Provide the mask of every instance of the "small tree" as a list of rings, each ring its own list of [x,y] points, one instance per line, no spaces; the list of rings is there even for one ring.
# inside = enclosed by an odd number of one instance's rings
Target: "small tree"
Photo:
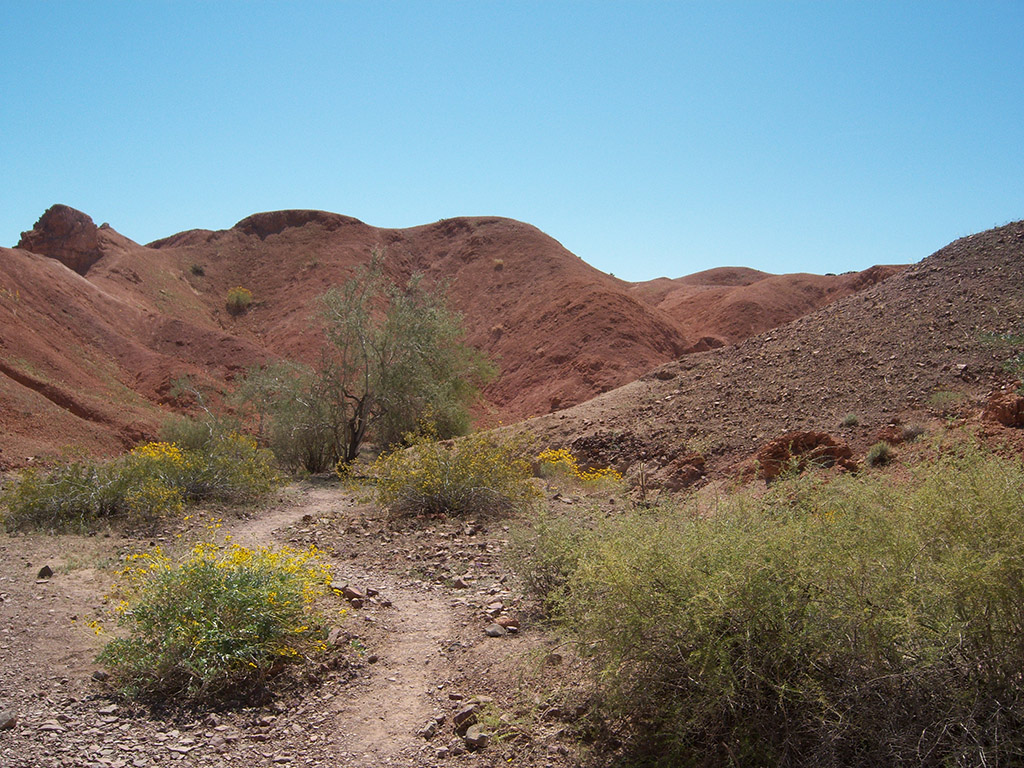
[[[493,368],[483,355],[464,343],[460,316],[449,309],[442,292],[427,289],[417,275],[401,288],[384,275],[379,254],[375,253],[370,264],[345,283],[321,297],[327,344],[318,365],[311,367],[283,364],[254,368],[241,380],[236,391],[237,404],[250,413],[261,437],[284,465],[313,472],[323,471],[340,460],[350,462],[357,457],[361,444],[370,432],[386,447],[400,442],[406,434],[425,427],[442,439],[467,432],[469,425],[469,408],[483,384],[493,375]]]
[[[421,276],[415,275],[401,288],[383,274],[380,254],[375,252],[369,265],[341,287],[330,290],[322,299],[327,338],[331,344],[320,373],[330,381],[344,417],[339,457],[345,461],[354,461],[369,430],[374,429],[381,443],[392,445],[426,421],[441,438],[466,432],[469,424],[468,408],[495,370],[481,353],[464,343],[460,316],[448,308],[443,292],[427,289]]]
[[[250,414],[260,440],[270,448],[280,463],[288,467],[314,472],[325,471],[337,462],[344,432],[345,412],[337,398],[328,368],[315,369],[286,362],[252,368],[240,382],[235,394],[237,404]]]

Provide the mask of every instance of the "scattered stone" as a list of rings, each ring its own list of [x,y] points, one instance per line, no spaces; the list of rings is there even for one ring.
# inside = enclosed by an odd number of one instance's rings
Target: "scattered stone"
[[[440,727],[444,723],[445,717],[443,714],[433,718],[419,731],[419,735],[423,738],[428,740],[434,737],[437,733]]]
[[[484,731],[481,725],[475,724],[468,728],[464,736],[464,741],[468,749],[473,750],[485,749],[489,741],[489,734]]]
[[[363,607],[364,603],[363,599],[359,598],[353,598],[349,601],[352,609],[360,609]]]
[[[358,589],[347,584],[343,584],[339,582],[335,582],[331,584],[331,589],[336,592],[341,594],[344,598],[350,601],[356,599],[364,600],[365,596],[364,593]]]
[[[470,582],[466,576],[460,576],[455,579],[453,583],[454,588],[459,589],[466,589],[470,587]]]
[[[328,643],[336,647],[344,646],[350,639],[350,635],[345,631],[337,627],[332,627],[328,634]]]
[[[559,666],[563,662],[563,658],[561,654],[555,653],[551,653],[545,658],[545,663],[549,666]]]
[[[37,580],[42,581],[48,580],[53,577],[53,572],[50,566],[44,565],[39,571],[37,575]]]
[[[104,670],[97,670],[92,673],[91,679],[95,681],[100,682],[106,682],[110,677],[109,673]]]
[[[478,707],[474,704],[465,707],[457,712],[453,717],[455,732],[460,735],[464,735],[470,726],[476,724]]]
[[[496,623],[492,623],[485,628],[485,634],[490,637],[501,637],[508,634],[508,629]]]
[[[379,656],[376,654],[370,654],[367,658],[367,662],[370,664],[376,664],[379,660]]]
[[[451,750],[447,746],[443,746],[438,748],[435,752],[435,758],[443,760],[451,756]]]
[[[519,620],[510,616],[505,615],[503,616],[499,616],[495,619],[495,623],[511,631],[519,630]]]
[[[0,730],[8,730],[13,729],[17,721],[16,715],[12,712],[8,711],[2,711],[0,714]]]
[[[379,591],[374,588],[366,588],[366,596],[371,598],[379,595]]]
[[[495,601],[488,605],[485,611],[492,619],[500,615],[504,609],[504,604],[500,601]]]

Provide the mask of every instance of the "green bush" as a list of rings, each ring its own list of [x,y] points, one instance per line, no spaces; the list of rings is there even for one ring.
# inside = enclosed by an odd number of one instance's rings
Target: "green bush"
[[[854,413],[849,413],[845,415],[841,422],[841,427],[853,427],[859,425],[859,417]]]
[[[253,301],[253,296],[250,290],[240,286],[229,289],[226,297],[225,304],[227,311],[232,315],[238,315],[244,313],[251,305]]]
[[[239,382],[234,396],[239,407],[257,427],[262,442],[270,449],[281,466],[293,471],[316,473],[330,470],[344,452],[346,410],[332,376],[288,363],[251,368]]]
[[[457,441],[438,442],[427,436],[410,437],[410,447],[383,454],[372,467],[379,503],[397,514],[415,513],[426,514],[447,513],[457,515],[502,514],[526,507],[538,497],[539,492],[531,480],[531,468],[524,441],[516,439],[502,439],[489,433],[477,433]]]
[[[764,496],[739,495],[724,499],[715,515],[704,517],[689,509],[637,512],[584,525],[542,527],[534,532],[539,546],[522,550],[524,572],[543,574],[537,581],[555,617],[592,666],[594,714],[600,729],[625,746],[620,765],[807,765],[819,766],[1016,764],[1024,755],[1024,466],[970,448],[913,469],[911,478],[898,484],[880,473],[825,481],[812,477],[784,478]]]
[[[117,520],[133,525],[152,524],[162,516],[179,511],[185,504],[210,499],[226,502],[240,502],[254,499],[273,490],[280,481],[271,465],[271,454],[258,448],[250,438],[232,434],[211,439],[203,448],[182,450],[174,443],[152,442],[136,448],[118,459],[108,462],[80,461],[50,471],[29,470],[3,490],[0,500],[8,510],[3,520],[5,529],[90,530],[105,521]]]
[[[327,591],[331,574],[315,549],[300,551],[286,548],[279,551],[200,543],[181,561],[176,563],[158,550],[129,557],[125,568],[120,571],[118,621],[128,632],[128,637],[111,640],[98,657],[113,672],[112,681],[127,696],[144,701],[165,701],[172,696],[176,704],[202,704],[220,702],[229,697],[246,702],[263,694],[268,679],[281,670],[283,663],[300,661],[326,648],[324,619],[313,609],[313,602]]]
[[[888,443],[883,441],[875,443],[869,447],[865,457],[865,461],[869,466],[874,467],[883,466],[889,464],[893,458],[893,453],[892,446]]]

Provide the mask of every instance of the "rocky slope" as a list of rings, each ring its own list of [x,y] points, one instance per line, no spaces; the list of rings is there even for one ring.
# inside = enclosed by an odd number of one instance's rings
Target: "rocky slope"
[[[922,428],[939,435],[947,422],[978,419],[991,393],[1015,389],[1017,376],[1007,371],[1006,362],[1024,352],[1019,340],[1024,332],[1024,221],[1016,223],[960,239],[893,277],[775,329],[728,347],[682,357],[645,375],[641,379],[571,409],[523,423],[546,445],[569,445],[598,463],[610,462],[635,471],[642,460],[649,475],[672,487],[699,482],[702,478],[741,468],[746,460],[779,436],[794,432],[824,434],[853,447],[856,460],[870,444],[883,439],[898,443],[906,430]],[[1022,442],[1010,429],[999,440]],[[990,432],[1001,428],[986,422],[980,428]]]

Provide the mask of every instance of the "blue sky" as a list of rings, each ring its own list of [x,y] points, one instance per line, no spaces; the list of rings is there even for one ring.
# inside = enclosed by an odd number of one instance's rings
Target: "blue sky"
[[[50,204],[64,202],[142,243],[189,228],[225,229],[254,211],[315,207],[357,217],[377,227],[407,227],[461,215],[501,215],[533,223],[592,265],[630,280],[683,275],[715,266],[745,265],[773,272],[841,272],[880,263],[916,261],[957,237],[1024,217],[1024,2],[443,2],[61,2],[0,0],[0,245],[12,246]]]

